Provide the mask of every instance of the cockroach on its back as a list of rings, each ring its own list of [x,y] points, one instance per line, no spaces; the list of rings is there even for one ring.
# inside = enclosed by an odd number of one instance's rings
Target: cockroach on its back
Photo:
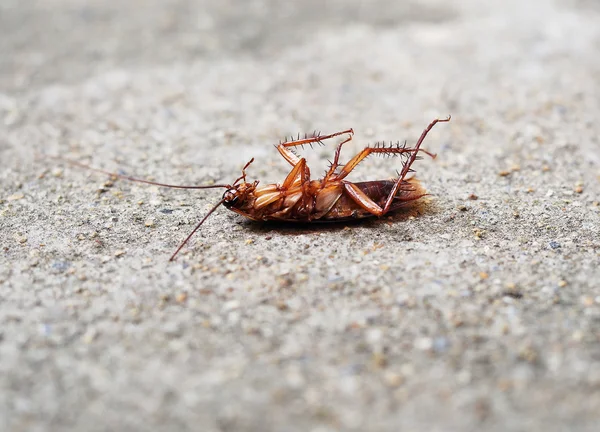
[[[171,256],[170,261],[174,260],[178,253],[211,214],[222,204],[228,209],[248,218],[259,221],[273,220],[302,222],[321,221],[340,221],[377,216],[382,216],[426,195],[425,191],[415,178],[405,179],[420,151],[432,157],[436,156],[420,148],[425,137],[437,122],[450,122],[451,116],[444,119],[435,119],[425,128],[414,148],[408,148],[404,145],[366,147],[345,164],[340,166],[339,159],[342,146],[353,139],[354,130],[349,129],[327,135],[315,134],[303,138],[280,143],[275,147],[283,157],[293,168],[282,183],[259,186],[259,181],[246,182],[246,169],[255,159],[251,159],[243,168],[241,176],[232,184],[222,184],[206,186],[185,186],[160,183],[109,172],[71,161],[70,163],[90,170],[133,181],[165,187],[187,189],[225,188],[225,192],[222,198],[202,219]],[[402,168],[396,180],[379,180],[355,183],[345,180],[358,164],[371,154],[379,154],[404,157]],[[322,179],[311,181],[310,172],[305,159],[301,158],[292,151],[292,147],[316,143],[338,136],[348,134],[347,138],[337,145],[333,161]]]

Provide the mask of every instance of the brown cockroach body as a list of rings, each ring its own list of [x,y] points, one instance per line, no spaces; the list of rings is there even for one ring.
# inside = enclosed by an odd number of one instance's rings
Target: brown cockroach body
[[[415,178],[405,179],[419,151],[434,157],[436,156],[419,148],[429,130],[437,123],[450,121],[450,117],[442,120],[436,119],[424,130],[414,149],[399,145],[387,147],[383,146],[367,147],[339,169],[339,157],[342,146],[351,140],[354,132],[350,129],[325,136],[317,135],[282,143],[277,146],[278,151],[293,167],[283,183],[258,186],[258,182],[250,183],[245,182],[245,170],[252,161],[245,166],[242,172],[241,183],[235,183],[223,195],[223,205],[230,210],[254,220],[275,220],[305,222],[318,221],[339,221],[384,215],[399,208],[406,203],[420,198],[427,194]],[[393,156],[408,155],[396,180],[383,180],[354,183],[344,179],[360,162],[373,153]],[[290,148],[323,141],[344,134],[348,134],[348,138],[338,144],[333,161],[324,177],[318,180],[311,180],[309,169],[304,158],[299,158]]]
[[[420,151],[432,157],[436,156],[420,148],[427,134],[437,122],[449,122],[450,116],[445,119],[434,119],[422,133],[415,147],[409,148],[404,145],[378,145],[365,148],[344,165],[338,164],[342,146],[351,140],[354,132],[350,129],[328,135],[314,134],[303,138],[280,143],[276,148],[283,157],[293,168],[282,183],[259,186],[259,181],[246,182],[246,169],[255,159],[250,160],[242,170],[242,175],[232,185],[190,186],[171,185],[144,180],[92,168],[78,163],[73,164],[100,172],[134,181],[166,187],[190,189],[221,188],[227,189],[222,198],[197,225],[169,259],[172,260],[209,216],[222,204],[227,208],[252,220],[263,221],[277,220],[282,221],[307,222],[318,221],[330,222],[378,216],[382,216],[426,195],[425,191],[415,178],[406,178]],[[382,180],[354,183],[345,179],[356,167],[362,161],[371,154],[403,157],[403,166],[395,180]],[[322,179],[311,181],[310,172],[305,159],[298,156],[291,148],[316,143],[341,135],[348,137],[337,145],[333,161]]]

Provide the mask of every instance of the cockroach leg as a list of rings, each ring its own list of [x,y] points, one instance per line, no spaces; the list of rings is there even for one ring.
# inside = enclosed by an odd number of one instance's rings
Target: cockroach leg
[[[439,122],[446,122],[450,121],[451,117],[450,115],[445,119],[435,119],[425,128],[420,137],[409,159],[404,165],[399,177],[387,198],[386,203],[383,209],[383,214],[386,214],[389,210],[394,198],[410,169],[416,158],[421,145],[428,133],[433,127],[433,126]]]
[[[288,196],[291,194],[297,194],[299,185],[303,191],[310,178],[310,172],[306,163],[306,159],[302,158],[294,167],[287,176],[281,185],[271,185],[261,189],[257,192],[257,197],[254,203],[254,209],[259,210],[280,199]]]
[[[371,154],[375,153],[384,154],[411,154],[408,161],[404,164],[403,173],[405,168],[407,172],[398,176],[403,179],[417,156],[418,152],[422,152],[432,157],[437,156],[419,147],[428,133],[437,122],[449,122],[451,117],[445,119],[434,119],[423,132],[416,145],[414,148],[405,148],[401,147],[397,148],[375,147],[368,147],[364,149],[355,156],[348,162],[347,162],[337,175],[333,176],[332,180],[342,180],[355,169],[358,164]],[[391,196],[390,204],[393,199],[393,196]]]
[[[284,159],[293,166],[297,165],[300,160],[301,159],[288,148],[302,145],[306,144],[310,144],[332,138],[346,133],[353,134],[353,129],[348,129],[346,130],[326,135],[317,135],[313,136],[282,143],[276,146],[277,149]]]
[[[347,139],[339,143],[336,149],[333,162],[332,163],[323,180],[323,184],[326,184],[334,173],[337,168],[339,165],[339,159],[342,146],[348,142],[352,140],[353,136],[352,133]]]
[[[344,187],[349,196],[361,207],[372,214],[377,216],[381,216],[384,214],[382,208],[371,199],[361,190],[353,183],[344,183]]]
[[[280,189],[286,190],[292,187],[293,183],[299,182],[299,184],[304,184],[309,177],[310,179],[310,174],[307,167],[305,158],[299,159],[299,161],[290,172],[282,184]]]
[[[414,148],[410,149],[402,148],[367,148],[362,151],[346,164],[340,173],[335,178],[335,180],[341,180],[346,176],[365,158],[370,154],[375,152],[382,153],[411,153],[410,157],[404,164],[401,172],[386,200],[384,207],[382,208],[373,201],[355,185],[351,183],[345,183],[344,188],[352,199],[365,210],[377,216],[383,216],[388,212],[395,197],[402,185],[406,176],[410,171],[411,166],[415,161],[419,151],[423,151],[420,147],[426,136],[435,124],[439,122],[449,122],[451,117],[444,119],[434,119],[423,132]],[[430,155],[432,153],[425,152]]]
[[[254,158],[253,158],[248,162],[247,162],[245,166],[242,169],[242,176],[241,176],[232,184],[235,185],[241,180],[246,181],[246,169],[254,162]]]
[[[342,180],[354,170],[358,164],[370,155],[374,153],[382,154],[397,155],[411,153],[416,153],[420,150],[409,148],[399,148],[371,147],[367,147],[360,152],[344,165],[338,174],[335,175],[331,174],[331,180],[337,181]],[[427,152],[425,153],[429,154],[431,153]]]
[[[366,211],[376,216],[383,216],[389,211],[389,208],[386,212],[385,208],[382,208],[353,183],[344,183],[344,189],[356,204]],[[400,191],[409,192],[415,191],[415,187],[404,182],[400,188]],[[426,192],[418,195],[413,195],[408,199],[401,201],[413,201],[427,195]]]
[[[409,160],[402,169],[401,176],[403,180],[405,176],[409,171],[412,164],[415,160],[417,156],[417,151],[422,151],[426,153],[432,157],[435,157],[435,155],[420,149],[421,145],[428,133],[433,127],[433,126],[439,122],[448,122],[451,120],[451,116],[446,117],[448,118],[442,119],[435,119],[425,128],[420,137],[416,145],[415,146],[414,151]]]

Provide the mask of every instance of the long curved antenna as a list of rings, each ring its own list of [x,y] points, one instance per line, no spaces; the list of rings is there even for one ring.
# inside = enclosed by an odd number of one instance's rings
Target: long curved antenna
[[[88,165],[75,161],[56,156],[46,156],[50,158],[59,160],[81,168],[127,180],[137,182],[169,188],[188,189],[198,189],[221,188],[230,188],[230,186],[222,184],[199,186],[177,185],[168,184],[151,181],[137,178],[104,170],[92,167]]]
[[[173,261],[174,260],[176,256],[184,246],[196,232],[209,216],[227,199],[223,198],[211,209],[197,225],[194,229],[186,238],[180,245],[170,258],[169,261]]]

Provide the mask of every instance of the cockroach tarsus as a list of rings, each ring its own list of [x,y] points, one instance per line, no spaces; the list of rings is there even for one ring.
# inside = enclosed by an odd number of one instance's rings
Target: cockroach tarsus
[[[224,188],[225,192],[220,200],[201,220],[170,257],[171,262],[210,215],[221,205],[232,211],[256,221],[268,221],[272,220],[301,222],[322,221],[332,222],[371,217],[380,217],[428,194],[415,178],[406,178],[420,152],[435,158],[436,155],[420,148],[426,136],[436,123],[451,121],[450,115],[444,119],[435,119],[425,128],[415,146],[411,148],[406,147],[406,143],[393,145],[378,144],[366,147],[342,166],[339,162],[342,146],[352,140],[354,133],[353,128],[326,135],[315,133],[279,143],[276,147],[280,154],[293,168],[282,183],[259,186],[259,181],[246,182],[246,171],[253,162],[253,157],[242,169],[242,175],[231,184],[221,184],[198,186],[173,185],[146,180],[98,169],[73,161],[67,161],[71,164],[119,178],[168,188],[195,189]],[[399,156],[403,159],[402,167],[395,180],[379,180],[353,183],[345,179],[363,160],[372,154],[390,156]],[[334,157],[323,178],[311,181],[310,170],[306,161],[294,152],[294,147],[318,143],[342,135],[348,136],[336,146]]]

